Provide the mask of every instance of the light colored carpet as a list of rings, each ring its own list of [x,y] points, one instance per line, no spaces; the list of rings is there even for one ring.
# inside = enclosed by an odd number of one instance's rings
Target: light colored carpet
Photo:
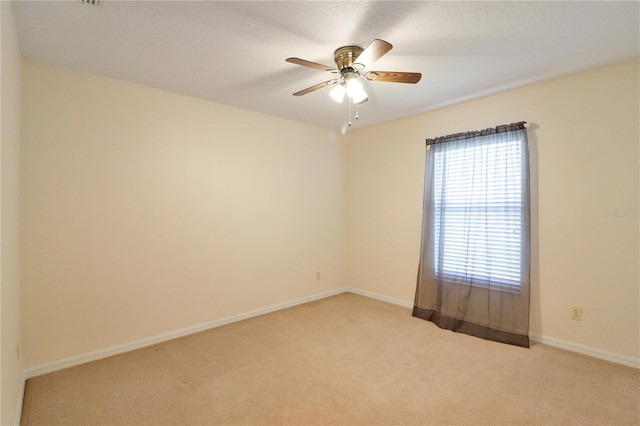
[[[344,294],[31,379],[27,382],[22,421],[22,425],[153,425],[314,424],[337,425],[379,424],[586,425],[640,425],[640,371],[537,344],[527,349],[491,342],[439,329],[431,323],[410,317],[410,310],[353,294]]]

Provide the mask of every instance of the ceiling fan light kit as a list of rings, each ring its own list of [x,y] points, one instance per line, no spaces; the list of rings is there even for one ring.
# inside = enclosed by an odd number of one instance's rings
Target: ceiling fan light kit
[[[356,104],[362,103],[368,96],[367,95],[362,84],[359,80],[360,77],[354,74],[347,78],[346,87],[346,93],[352,100]]]
[[[340,84],[332,89],[329,94],[336,102],[341,103],[343,102],[345,94],[346,94],[346,89],[344,85]]]
[[[287,58],[287,62],[320,70],[339,77],[334,78],[294,93],[293,96],[301,96],[315,91],[324,87],[337,84],[328,94],[337,102],[342,103],[346,94],[349,102],[349,118],[348,123],[351,127],[351,105],[356,104],[356,119],[358,119],[357,106],[369,100],[361,80],[391,82],[414,84],[421,80],[421,73],[374,71],[370,71],[363,74],[359,72],[368,68],[377,60],[391,50],[393,46],[384,40],[375,39],[364,49],[358,46],[344,46],[335,50],[334,58],[337,68],[327,66],[295,57]]]

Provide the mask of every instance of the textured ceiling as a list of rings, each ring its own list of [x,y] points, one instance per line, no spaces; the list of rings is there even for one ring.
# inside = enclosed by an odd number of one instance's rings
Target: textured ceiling
[[[370,2],[342,1],[250,2],[124,1],[102,0],[97,7],[76,1],[21,1],[13,4],[23,57],[124,80],[333,129],[342,129],[348,108],[329,99],[327,88],[296,98],[292,93],[330,78],[325,72],[286,63],[285,58],[293,56],[333,66],[333,50],[344,45],[367,46],[372,39],[381,38],[393,44],[394,48],[372,66],[373,70],[422,72],[423,78],[417,85],[377,82],[366,82],[370,101],[361,107],[359,120],[354,129],[421,113],[446,105],[640,55],[639,40],[640,2]]]

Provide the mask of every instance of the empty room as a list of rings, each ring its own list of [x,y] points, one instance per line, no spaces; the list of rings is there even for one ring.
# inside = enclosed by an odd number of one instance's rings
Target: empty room
[[[159,1],[74,0],[70,1],[1,1],[0,282],[0,424],[5,425],[372,425],[640,425],[640,2],[283,1]]]

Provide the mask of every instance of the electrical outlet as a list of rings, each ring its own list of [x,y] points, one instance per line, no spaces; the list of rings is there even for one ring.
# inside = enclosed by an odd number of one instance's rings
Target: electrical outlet
[[[570,319],[572,320],[581,321],[582,319],[582,308],[580,307],[572,307],[570,313]]]
[[[321,278],[321,272],[316,272],[316,280],[320,280]]]

